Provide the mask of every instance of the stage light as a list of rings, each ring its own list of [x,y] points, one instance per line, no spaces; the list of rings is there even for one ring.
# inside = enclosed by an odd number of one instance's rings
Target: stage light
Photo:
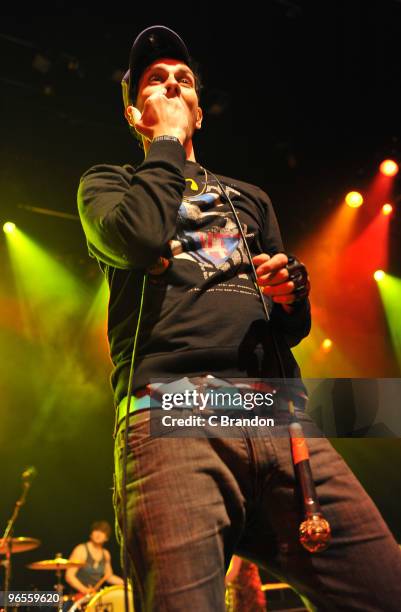
[[[321,346],[324,352],[328,352],[332,349],[333,343],[331,339],[327,338],[325,338],[322,342]]]
[[[401,290],[401,279],[386,273],[384,281],[379,283],[377,288],[381,297],[393,347],[399,365],[401,368],[401,333],[399,312],[400,308]]]
[[[379,168],[381,173],[386,176],[388,177],[392,177],[396,175],[398,173],[399,169],[398,165],[395,161],[390,159],[386,159],[381,163]]]
[[[347,194],[345,198],[346,204],[352,208],[356,208],[360,207],[363,203],[363,198],[362,194],[356,191],[352,191],[348,193]]]
[[[6,222],[3,226],[3,231],[8,234],[10,234],[14,232],[16,228],[15,224],[12,222]]]
[[[41,339],[56,337],[56,332],[64,325],[66,320],[72,320],[82,306],[87,313],[87,298],[88,294],[85,286],[47,250],[33,240],[17,227],[11,238],[6,240],[9,257],[19,295],[20,302],[26,310],[27,320],[39,312],[46,311],[46,317],[42,319],[40,335]]]
[[[385,215],[390,215],[393,210],[393,208],[391,204],[387,203],[383,205],[382,209],[382,213]]]
[[[373,275],[375,280],[378,282],[382,281],[383,280],[385,276],[385,272],[382,270],[376,270]]]

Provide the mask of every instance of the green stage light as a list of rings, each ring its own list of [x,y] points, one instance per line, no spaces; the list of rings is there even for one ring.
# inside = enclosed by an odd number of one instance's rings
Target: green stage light
[[[401,299],[401,279],[385,273],[385,276],[378,286],[386,317],[393,346],[398,362],[401,368],[401,324],[399,314],[399,306]]]
[[[15,233],[16,228],[15,224],[12,222],[6,222],[3,226],[3,231],[7,234],[12,234],[14,231]]]
[[[20,229],[16,228],[11,240],[7,241],[10,259],[13,270],[21,308],[25,314],[26,331],[30,330],[46,344],[49,340],[54,341],[56,334],[70,325],[77,325],[87,311],[88,303],[91,297],[91,292],[61,263],[49,252],[26,235]]]

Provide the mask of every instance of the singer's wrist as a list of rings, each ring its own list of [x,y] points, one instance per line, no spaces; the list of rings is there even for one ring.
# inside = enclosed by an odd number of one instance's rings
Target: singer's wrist
[[[185,134],[181,131],[169,131],[168,133],[164,132],[160,133],[156,133],[152,140],[152,144],[153,142],[162,141],[176,141],[183,145],[185,141]]]

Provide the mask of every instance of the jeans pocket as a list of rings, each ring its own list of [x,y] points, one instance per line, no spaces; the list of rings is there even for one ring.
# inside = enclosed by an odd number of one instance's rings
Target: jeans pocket
[[[149,411],[136,414],[130,416],[128,431],[127,434],[123,423],[118,430],[115,442],[115,464],[121,466],[123,460],[125,443],[127,437],[128,450],[127,448],[129,462],[136,459],[141,451],[156,442],[157,438],[151,431],[151,416]]]

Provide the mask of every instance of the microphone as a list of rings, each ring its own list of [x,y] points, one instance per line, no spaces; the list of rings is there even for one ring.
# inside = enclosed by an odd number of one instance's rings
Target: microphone
[[[37,471],[35,467],[31,466],[27,468],[24,471],[21,476],[23,481],[28,482],[32,481],[37,475]]]
[[[294,469],[301,493],[305,520],[299,525],[299,540],[302,546],[311,553],[318,553],[327,549],[330,544],[331,538],[331,528],[329,523],[324,517],[317,496],[311,470],[309,459],[309,453],[301,424],[294,420],[289,424],[290,442]],[[289,405],[291,416],[295,419],[294,405],[291,399]]]

